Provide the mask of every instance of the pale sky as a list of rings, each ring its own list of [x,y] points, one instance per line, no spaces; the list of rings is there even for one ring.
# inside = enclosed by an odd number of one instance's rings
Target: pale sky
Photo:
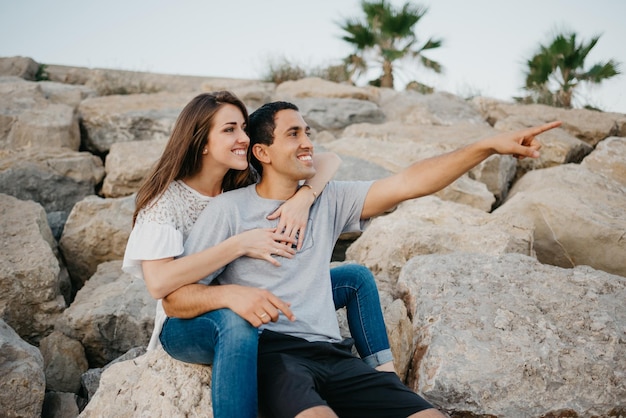
[[[0,57],[27,56],[40,63],[99,68],[109,68],[172,74],[259,79],[265,75],[269,62],[286,59],[305,68],[320,67],[336,63],[353,51],[343,39],[337,22],[362,15],[359,0],[106,0],[0,0]],[[396,79],[401,84],[414,79],[463,97],[481,95],[506,100],[521,94],[524,81],[525,61],[531,57],[540,43],[547,43],[555,29],[565,28],[576,32],[581,40],[588,41],[592,35],[602,34],[600,40],[587,59],[587,66],[613,58],[622,63],[621,69],[626,73],[626,0],[425,0],[413,2],[429,7],[428,12],[416,26],[416,34],[422,42],[431,37],[444,38],[444,47],[426,53],[426,57],[439,61],[446,71],[441,75],[414,68],[418,65],[402,65]],[[581,91],[585,102],[607,111],[626,113],[626,75],[620,75],[594,88]],[[391,0],[394,5],[402,5],[405,1]]]

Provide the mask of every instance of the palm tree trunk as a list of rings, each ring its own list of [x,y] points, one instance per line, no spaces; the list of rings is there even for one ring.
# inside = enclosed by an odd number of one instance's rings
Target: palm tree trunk
[[[563,90],[561,93],[561,97],[562,107],[567,108],[571,108],[572,91],[570,90]]]
[[[383,66],[383,74],[381,78],[381,87],[389,88],[393,88],[394,83],[393,74],[393,70],[391,61],[385,60],[384,59]]]

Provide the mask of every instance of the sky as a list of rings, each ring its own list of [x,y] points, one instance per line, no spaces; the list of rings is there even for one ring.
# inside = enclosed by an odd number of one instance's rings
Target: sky
[[[305,69],[319,68],[338,63],[354,49],[341,38],[339,23],[362,14],[359,0],[53,0],[0,0],[0,57],[23,56],[32,58],[39,63],[172,74],[253,79],[263,79],[270,65],[286,60]],[[442,75],[422,69],[416,64],[403,63],[397,70],[396,81],[400,87],[412,79],[463,97],[480,95],[505,100],[522,95],[527,61],[558,30],[576,31],[580,40],[588,41],[592,36],[602,35],[587,59],[586,66],[613,59],[621,63],[621,70],[626,73],[626,0],[415,0],[414,4],[426,6],[429,10],[414,28],[421,43],[432,37],[443,39],[443,47],[427,52],[425,56],[439,62],[445,68]],[[593,87],[581,87],[579,103],[589,104],[606,111],[626,113],[626,75],[622,74]],[[389,0],[396,6],[402,6],[406,0]]]

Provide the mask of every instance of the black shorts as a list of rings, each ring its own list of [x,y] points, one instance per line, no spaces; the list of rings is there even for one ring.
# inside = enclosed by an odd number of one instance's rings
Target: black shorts
[[[292,418],[302,411],[317,406],[329,406],[338,416],[361,418],[376,417],[403,418],[420,411],[434,407],[403,384],[394,372],[379,372],[351,354],[351,342],[334,344],[323,342],[310,342],[299,338],[264,330],[259,339],[258,384],[260,406],[263,416]]]

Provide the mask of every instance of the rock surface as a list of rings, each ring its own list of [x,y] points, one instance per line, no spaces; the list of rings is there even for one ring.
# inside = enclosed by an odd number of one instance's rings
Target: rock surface
[[[135,359],[117,363],[108,368],[102,375],[99,388],[94,397],[79,416],[85,418],[131,418],[142,416],[154,418],[203,417],[212,416],[211,397],[211,367],[184,363],[173,359],[161,349],[149,352]]]
[[[33,346],[22,340],[16,332],[0,318],[0,376],[0,407],[2,411],[2,415],[8,418],[18,417],[31,418],[37,418],[41,416],[42,405],[44,400],[45,380],[43,359],[37,347]]]
[[[626,400],[626,381],[624,372],[626,365],[626,278],[581,266],[571,269],[542,265],[536,259],[520,254],[491,255],[466,253],[462,254],[427,255],[414,257],[403,267],[398,284],[403,291],[416,334],[418,348],[413,359],[410,385],[432,401],[448,410],[493,416],[546,416],[568,408],[580,416],[608,416]]]
[[[19,200],[11,196],[0,194],[0,245],[2,252],[0,259],[0,317],[23,338],[34,344],[53,330],[55,319],[62,313],[66,306],[65,301],[61,293],[61,269],[56,255],[57,247],[47,222],[43,208],[35,202]]]

